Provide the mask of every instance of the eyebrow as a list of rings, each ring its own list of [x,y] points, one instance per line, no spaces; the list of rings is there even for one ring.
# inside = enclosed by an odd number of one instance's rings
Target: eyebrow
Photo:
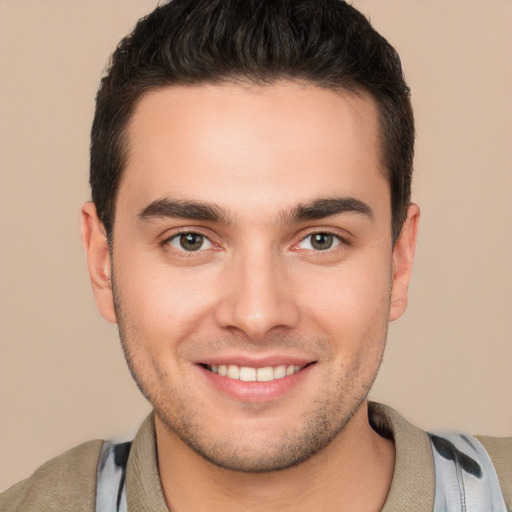
[[[161,218],[177,218],[210,222],[227,225],[232,223],[231,216],[220,206],[206,202],[191,200],[175,200],[168,198],[162,198],[152,202],[141,211],[138,215],[139,220],[144,221]],[[368,204],[354,197],[338,197],[334,198],[320,198],[304,204],[299,204],[295,207],[281,212],[278,217],[281,224],[291,224],[311,220],[316,220],[340,214],[354,213],[364,215],[373,218],[373,211]]]
[[[227,212],[217,205],[204,202],[189,200],[175,200],[167,198],[162,198],[152,202],[141,211],[138,215],[139,220],[144,221],[156,218],[177,218],[211,222],[223,224],[230,224],[230,217]]]
[[[282,222],[286,224],[291,224],[297,222],[312,220],[316,220],[336,215],[351,213],[361,214],[373,219],[373,211],[368,204],[354,197],[336,197],[334,198],[321,198],[305,204],[299,204],[296,208],[283,212],[281,215]]]

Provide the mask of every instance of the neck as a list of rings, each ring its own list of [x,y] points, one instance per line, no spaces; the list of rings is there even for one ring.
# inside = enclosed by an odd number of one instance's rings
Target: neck
[[[205,460],[193,451],[163,425],[157,415],[155,419],[160,477],[165,498],[171,512],[198,512],[227,509],[249,512],[265,509],[296,512],[315,510],[376,512],[381,510],[389,490],[393,473],[395,452],[393,443],[374,432],[368,422],[366,402],[364,403],[339,434],[328,446],[306,461],[289,469],[267,473],[242,473],[223,469]]]

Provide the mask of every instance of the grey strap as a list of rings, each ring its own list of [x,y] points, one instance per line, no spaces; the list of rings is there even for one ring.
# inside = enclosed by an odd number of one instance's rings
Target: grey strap
[[[126,467],[131,446],[130,442],[117,444],[105,440],[100,451],[97,468],[96,512],[127,512],[125,475],[126,477]]]
[[[433,454],[435,474],[435,499],[434,512],[507,512],[505,503],[495,469],[489,456],[480,442],[474,437],[454,433],[429,434]]]

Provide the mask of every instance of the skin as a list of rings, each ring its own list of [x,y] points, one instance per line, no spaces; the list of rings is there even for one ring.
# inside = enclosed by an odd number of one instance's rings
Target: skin
[[[83,237],[98,308],[107,320],[119,323],[123,346],[133,376],[154,407],[160,475],[167,503],[172,511],[200,511],[232,507],[237,510],[380,510],[389,491],[394,463],[394,445],[374,432],[368,424],[366,397],[377,374],[385,346],[388,323],[404,313],[420,211],[412,204],[399,241],[392,243],[389,185],[381,165],[377,141],[377,116],[374,102],[365,95],[342,94],[308,85],[284,82],[262,88],[231,84],[165,88],[143,95],[128,129],[128,163],[118,191],[111,258],[102,225],[91,202],[83,207]],[[307,367],[280,382],[244,384],[211,374],[204,364],[238,363],[256,367],[285,362]],[[198,206],[213,206],[218,219],[206,214]],[[331,210],[319,214],[318,204],[330,204]],[[309,209],[310,219],[297,213]]]

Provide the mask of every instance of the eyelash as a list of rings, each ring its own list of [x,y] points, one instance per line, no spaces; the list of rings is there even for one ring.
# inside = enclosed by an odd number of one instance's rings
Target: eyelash
[[[193,257],[198,255],[202,253],[207,250],[212,249],[218,248],[218,245],[213,242],[210,237],[201,232],[197,230],[190,230],[184,229],[181,231],[177,232],[161,241],[160,244],[165,249],[180,254],[181,257]],[[200,237],[205,241],[209,242],[211,245],[211,247],[204,249],[200,248],[197,250],[192,250],[188,251],[183,248],[179,249],[175,247],[171,246],[171,242],[180,238],[187,235],[194,235]]]
[[[330,252],[341,246],[347,247],[351,244],[343,237],[337,233],[332,231],[319,229],[319,230],[309,233],[301,238],[300,242],[294,245],[294,248],[298,248],[299,251],[298,245],[305,241],[305,240],[310,239],[316,235],[322,235],[331,236],[337,243],[332,247],[322,250],[313,248],[308,250],[314,251],[315,254],[319,254],[326,253]]]

